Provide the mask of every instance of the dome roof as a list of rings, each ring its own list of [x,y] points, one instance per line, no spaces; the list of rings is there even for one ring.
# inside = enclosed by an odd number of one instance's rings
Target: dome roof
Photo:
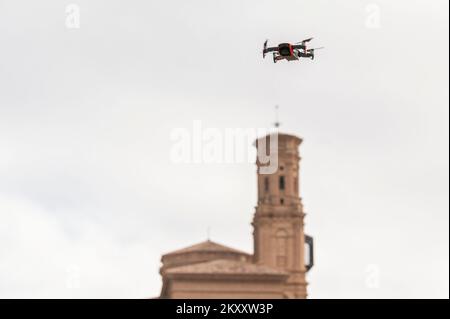
[[[201,263],[213,260],[222,259],[235,260],[248,261],[252,259],[252,255],[208,240],[185,248],[168,253],[162,256],[162,264],[163,262],[162,270],[169,268],[192,264]]]
[[[214,253],[228,253],[241,254],[248,255],[248,254],[242,251],[225,246],[214,242],[209,240],[205,241],[185,248],[174,251],[164,255],[163,257],[168,256],[182,254],[197,252]]]

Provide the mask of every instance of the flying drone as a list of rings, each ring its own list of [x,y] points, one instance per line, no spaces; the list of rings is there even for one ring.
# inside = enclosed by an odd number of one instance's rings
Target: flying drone
[[[309,58],[313,61],[315,50],[321,49],[324,47],[314,48],[308,48],[306,44],[314,38],[309,38],[294,44],[286,43],[282,43],[275,47],[267,47],[268,40],[264,41],[263,56],[264,59],[267,53],[273,52],[273,62],[276,63],[277,61],[285,59],[285,60],[290,61],[298,60],[301,58]]]

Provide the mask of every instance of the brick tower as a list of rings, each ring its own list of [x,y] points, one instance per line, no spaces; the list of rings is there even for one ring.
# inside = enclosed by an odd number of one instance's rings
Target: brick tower
[[[266,165],[257,160],[258,176],[258,204],[256,208],[252,224],[254,228],[254,262],[282,270],[289,274],[284,290],[286,298],[307,298],[305,275],[308,267],[305,263],[305,248],[304,217],[303,208],[299,194],[299,166],[300,158],[298,150],[302,140],[296,136],[284,134],[277,134],[279,138],[271,138],[267,136],[259,139],[254,143],[259,151],[276,152],[277,164],[278,168],[273,173],[267,174],[263,173]],[[273,142],[277,145],[269,145]]]

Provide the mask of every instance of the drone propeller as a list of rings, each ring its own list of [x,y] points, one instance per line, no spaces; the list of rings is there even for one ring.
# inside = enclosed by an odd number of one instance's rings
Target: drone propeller
[[[303,43],[301,44],[303,44],[308,42],[314,39],[313,37],[306,39],[296,43],[297,44]]]
[[[267,46],[268,40],[267,38],[265,42],[264,41],[263,52],[263,58],[265,58]]]
[[[307,49],[307,51],[310,51],[313,50],[311,51],[316,50],[323,49],[326,47],[317,47],[319,48],[315,48]]]

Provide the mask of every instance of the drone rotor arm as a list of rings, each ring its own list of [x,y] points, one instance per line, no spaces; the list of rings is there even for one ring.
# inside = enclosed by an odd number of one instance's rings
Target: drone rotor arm
[[[293,47],[291,48],[296,49],[306,49],[306,46],[302,44],[296,44],[291,46]]]
[[[278,47],[268,47],[270,48],[265,48],[264,51],[266,53],[277,51],[278,51]]]

